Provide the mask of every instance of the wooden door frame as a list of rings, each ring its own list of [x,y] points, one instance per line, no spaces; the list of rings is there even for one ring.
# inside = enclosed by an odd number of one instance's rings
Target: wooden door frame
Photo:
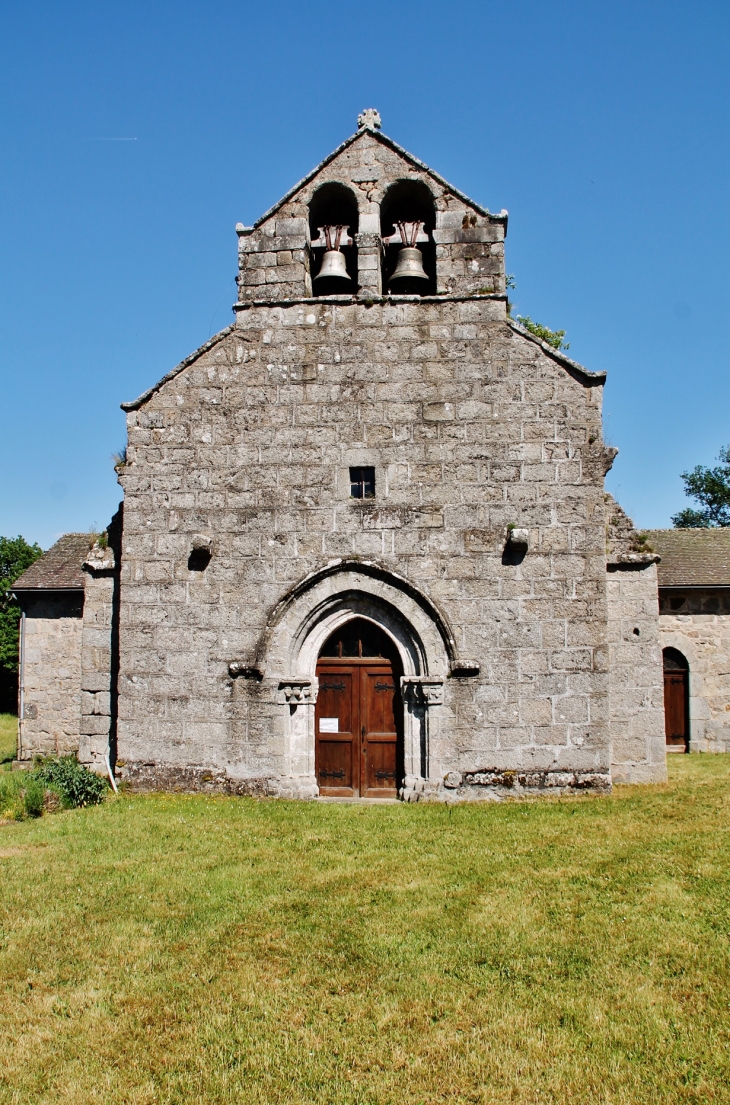
[[[665,745],[667,752],[680,753],[689,753],[691,736],[690,697],[690,664],[684,650],[672,645],[666,645],[662,646],[663,674],[663,691],[665,718]],[[670,744],[666,734],[666,676],[679,676],[683,677],[684,688],[683,701],[684,727],[684,747],[680,744]],[[675,667],[667,667],[667,653],[673,653],[681,659],[682,663]]]
[[[688,753],[690,749],[690,690],[689,669],[678,669],[674,670],[664,670],[663,675],[665,709],[666,713],[666,682],[667,676],[681,676],[683,683],[684,742],[684,747],[678,743],[673,745],[666,734],[666,720],[665,724],[665,744],[667,751]]]
[[[386,657],[319,657],[317,661],[316,674],[320,679],[320,667],[334,671],[357,671],[357,693],[353,695],[352,731],[353,731],[351,768],[352,786],[340,788],[319,786],[319,733],[317,725],[317,711],[315,707],[315,735],[314,770],[321,795],[326,797],[349,796],[341,793],[346,790],[353,791],[352,796],[361,797],[378,795],[364,795],[363,779],[367,777],[363,770],[363,757],[365,753],[365,739],[363,719],[363,681],[360,669],[381,669],[394,680],[399,699],[399,706],[395,716],[396,734],[396,779],[394,788],[383,788],[383,790],[393,790],[394,797],[403,782],[404,740],[404,717],[403,698],[396,662]]]

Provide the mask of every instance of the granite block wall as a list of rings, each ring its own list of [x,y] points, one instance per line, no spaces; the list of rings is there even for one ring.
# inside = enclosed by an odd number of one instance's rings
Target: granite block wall
[[[119,566],[121,550],[122,505],[107,529],[103,543],[98,540],[90,550],[85,562],[85,596],[83,618],[81,663],[81,704],[79,761],[104,775],[116,761],[116,729],[119,643]]]
[[[690,705],[690,752],[730,752],[730,597],[724,589],[715,588],[683,590],[673,589],[660,591],[660,610],[659,625],[661,646],[677,648],[686,657],[689,664]]]
[[[65,754],[77,752],[79,745],[81,702],[81,654],[83,591],[58,593],[46,592],[24,600],[25,610],[24,716],[19,730],[18,761],[31,762],[34,756]]]
[[[657,569],[653,559],[636,554],[635,562],[609,563],[607,578],[610,710],[612,743],[612,779],[620,783],[660,783],[666,779],[666,761],[663,694],[663,670],[657,611]]]
[[[367,561],[412,583],[444,614],[463,670],[446,672],[429,781],[517,770],[541,779],[550,771],[599,775],[608,783],[609,753],[603,474],[610,459],[601,441],[601,382],[522,333],[506,318],[503,300],[453,296],[429,299],[241,305],[235,325],[139,403],[128,405],[128,463],[120,475],[126,500],[121,586],[119,757],[128,764],[198,765],[272,791],[286,775],[288,710],[276,697],[282,672],[267,672],[262,642],[272,610],[303,580],[337,558]],[[377,495],[371,502],[350,499],[349,466],[373,465]],[[508,525],[527,528],[530,548],[522,558],[505,549]],[[195,539],[209,539],[212,555],[202,571],[191,559]],[[254,672],[251,678],[231,678],[231,665]]]

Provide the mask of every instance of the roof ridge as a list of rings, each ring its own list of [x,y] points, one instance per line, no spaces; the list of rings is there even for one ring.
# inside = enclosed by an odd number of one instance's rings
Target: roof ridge
[[[230,334],[235,328],[235,324],[231,324],[209,339],[185,358],[153,385],[144,392],[135,400],[121,403],[119,407],[126,412],[136,410],[162,387],[166,383],[173,379],[184,369]]]
[[[452,194],[470,205],[481,214],[496,220],[507,222],[508,214],[506,210],[495,215],[452,184],[428,165],[379,130],[364,126],[349,137],[323,159],[291,188],[271,207],[255,221],[247,231],[254,231],[270,218],[318,173],[356,141],[366,134],[385,144],[418,168],[426,172],[441,184],[447,187]]]
[[[539,338],[509,316],[504,319],[513,330],[539,346],[547,354],[570,369],[586,378],[586,382],[593,384],[605,383],[607,375],[606,371],[600,372],[594,372],[586,368],[578,362],[568,357],[545,341]]]

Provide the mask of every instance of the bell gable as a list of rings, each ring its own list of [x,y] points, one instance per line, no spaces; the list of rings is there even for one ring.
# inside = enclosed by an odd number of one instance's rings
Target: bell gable
[[[400,294],[441,295],[483,294],[505,296],[503,245],[508,213],[492,214],[379,131],[379,114],[370,109],[359,116],[359,129],[250,228],[239,225],[239,305],[336,295],[366,298]],[[398,265],[402,248],[419,251],[410,255],[410,269]],[[327,227],[341,228],[335,244],[336,231],[328,235]],[[331,254],[322,273],[325,252]]]

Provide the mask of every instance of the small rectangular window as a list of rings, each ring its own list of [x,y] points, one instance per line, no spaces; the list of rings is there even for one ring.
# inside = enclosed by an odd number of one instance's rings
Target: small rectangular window
[[[374,467],[365,467],[359,466],[350,468],[351,497],[361,499],[375,497],[375,471]]]

